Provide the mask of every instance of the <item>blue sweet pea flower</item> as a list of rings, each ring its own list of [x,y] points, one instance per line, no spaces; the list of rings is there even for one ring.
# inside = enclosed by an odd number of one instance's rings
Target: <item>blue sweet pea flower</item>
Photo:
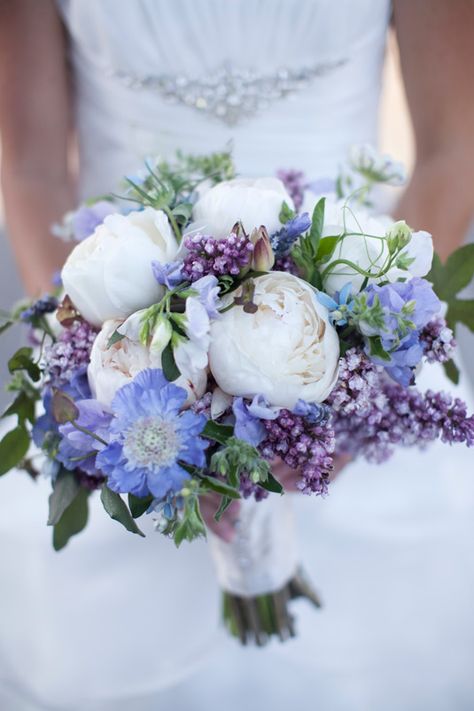
[[[72,220],[72,229],[74,238],[78,241],[82,241],[92,234],[98,226],[102,224],[105,218],[109,215],[117,212],[117,207],[110,202],[105,200],[101,200],[91,205],[82,205],[74,214]]]
[[[182,263],[178,261],[175,261],[163,264],[155,260],[151,262],[153,274],[156,280],[160,285],[165,286],[170,290],[177,286],[185,280],[182,273]]]
[[[424,349],[420,339],[420,332],[440,310],[441,304],[430,283],[422,278],[416,277],[406,282],[397,282],[380,286],[371,284],[360,295],[361,300],[357,307],[358,312],[357,319],[359,329],[366,338],[366,351],[373,361],[384,366],[391,377],[405,387],[413,383],[413,372],[423,357]],[[388,361],[380,358],[372,353],[370,338],[379,337],[381,346],[391,359]]]
[[[246,403],[242,397],[235,398],[232,407],[235,418],[234,432],[237,437],[254,446],[258,446],[264,438],[266,431],[264,426],[261,420],[272,420],[277,418],[278,414],[278,408],[271,408],[263,395],[256,395],[253,399],[251,403]]]
[[[220,305],[219,293],[220,289],[217,277],[213,275],[209,274],[192,283],[192,290],[198,291],[198,300],[204,307],[209,317],[214,319],[220,316],[218,309]]]
[[[132,382],[119,389],[112,402],[111,409],[115,417],[110,426],[110,443],[96,456],[96,465],[108,478],[108,487],[119,493],[132,493],[141,497],[151,494],[160,500],[170,493],[178,493],[191,476],[181,463],[202,467],[205,463],[205,450],[209,443],[200,437],[207,420],[205,416],[188,411],[181,411],[188,395],[185,390],[167,381],[160,369],[148,369],[139,373]]]
[[[354,305],[353,299],[351,298],[352,292],[352,283],[348,282],[341,290],[335,293],[333,297],[331,297],[324,292],[320,291],[317,292],[316,297],[320,303],[328,309],[331,322],[335,325],[340,326],[348,325],[348,315],[352,312]]]

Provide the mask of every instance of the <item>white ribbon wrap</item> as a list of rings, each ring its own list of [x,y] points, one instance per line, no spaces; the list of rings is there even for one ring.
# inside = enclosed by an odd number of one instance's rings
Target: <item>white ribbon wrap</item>
[[[298,568],[296,537],[293,510],[289,496],[272,494],[266,499],[257,503],[253,498],[241,501],[235,537],[229,544],[209,531],[208,539],[219,583],[222,589],[236,595],[247,597],[274,592],[282,588],[295,574]]]

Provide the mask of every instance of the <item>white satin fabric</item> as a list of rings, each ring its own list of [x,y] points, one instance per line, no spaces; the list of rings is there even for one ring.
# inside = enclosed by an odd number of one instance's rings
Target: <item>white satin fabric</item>
[[[322,612],[297,604],[299,639],[261,651],[241,650],[218,629],[218,591],[205,544],[183,545],[178,552],[145,522],[146,540],[128,534],[106,516],[95,500],[88,529],[59,554],[53,553],[46,525],[48,482],[31,483],[24,474],[11,473],[0,482],[0,677],[5,709],[23,711],[28,709],[99,710],[211,709],[223,703],[229,710],[262,708],[337,711],[439,711],[472,709],[474,697],[471,663],[474,652],[474,568],[472,548],[474,529],[474,482],[471,452],[438,444],[427,453],[401,452],[380,469],[360,463],[348,467],[325,500],[295,496],[302,559],[327,604]],[[311,176],[332,175],[351,143],[376,139],[377,106],[384,42],[390,7],[385,0],[65,0],[58,3],[70,33],[80,147],[82,195],[88,196],[110,190],[121,175],[136,170],[144,156],[157,152],[169,158],[177,148],[200,153],[221,148],[232,138],[240,174],[272,173],[278,167],[301,167]],[[215,119],[182,105],[170,105],[155,91],[127,89],[113,78],[114,71],[128,71],[140,76],[183,73],[198,78],[230,61],[237,68],[254,67],[268,75],[282,66],[298,67],[328,61],[346,60],[338,68],[231,129]],[[427,369],[421,380],[432,379],[435,386],[451,389],[438,368]]]

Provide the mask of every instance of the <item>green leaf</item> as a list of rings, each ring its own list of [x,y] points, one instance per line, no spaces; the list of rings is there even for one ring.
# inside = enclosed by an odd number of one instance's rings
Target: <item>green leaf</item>
[[[175,217],[185,223],[191,218],[192,214],[193,207],[191,203],[180,203],[173,208],[172,212]]]
[[[451,298],[468,286],[474,277],[474,244],[468,244],[454,251],[448,258],[444,266],[443,266],[436,254],[436,261],[434,258],[432,269],[427,278],[434,283],[436,293],[441,299],[449,302]]]
[[[279,220],[281,224],[285,224],[295,217],[296,214],[295,211],[290,208],[288,204],[284,201],[281,208],[279,215]]]
[[[153,500],[153,496],[142,497],[138,497],[130,493],[128,496],[128,502],[129,508],[133,518],[138,518],[146,512]]]
[[[265,481],[259,481],[259,486],[270,492],[282,494],[283,492],[283,487],[277,479],[270,473]]]
[[[222,516],[232,503],[232,498],[224,496],[223,496],[221,500],[220,504],[214,515],[214,519],[218,522],[219,522]]]
[[[379,336],[368,337],[369,346],[370,350],[370,354],[383,360],[387,362],[391,360],[390,356],[385,350],[382,345],[381,340]]]
[[[316,257],[317,261],[324,261],[328,259],[332,254],[337,244],[341,238],[340,236],[325,236],[320,240]]]
[[[312,248],[314,257],[316,257],[323,230],[324,224],[325,198],[323,197],[317,203],[313,211],[311,228],[309,234],[309,238]]]
[[[88,518],[88,498],[89,492],[81,487],[78,493],[71,503],[65,510],[59,522],[54,526],[53,533],[53,547],[57,552],[66,546],[72,536],[76,535],[84,529],[87,524]]]
[[[6,417],[14,415],[17,415],[19,424],[23,424],[27,420],[33,424],[35,420],[35,400],[27,395],[28,394],[21,390],[16,398],[8,407],[4,412],[1,417]]]
[[[232,499],[240,499],[240,494],[237,489],[222,481],[214,477],[204,475],[199,480],[209,489]]]
[[[41,371],[37,364],[33,361],[32,357],[33,349],[30,347],[22,347],[12,356],[8,362],[9,373],[21,370],[25,370],[34,382],[38,381],[41,375]]]
[[[118,330],[115,330],[110,337],[107,343],[106,349],[107,348],[108,349],[115,344],[119,342],[124,338],[125,338],[124,334],[119,333]]]
[[[14,429],[7,433],[0,442],[0,476],[6,473],[16,466],[25,456],[28,451],[30,443],[30,437],[28,432],[23,426],[19,425]]]
[[[233,426],[227,425],[222,425],[215,422],[211,420],[208,420],[201,434],[201,435],[205,437],[216,441],[222,444],[226,444],[229,439],[233,436]]]
[[[473,332],[474,332],[474,300],[469,300],[453,299],[448,302],[448,310],[446,316],[446,321],[453,330],[457,322],[461,322]]]
[[[474,275],[474,244],[468,244],[453,252],[447,260],[444,266],[438,256],[434,255],[432,267],[427,279],[432,282],[435,291],[440,299],[447,302],[448,307],[446,317],[449,327],[455,331],[457,323],[461,322],[474,332],[474,300],[457,299],[458,293],[468,286]]]
[[[72,472],[62,468],[59,473],[55,481],[53,491],[49,497],[49,513],[47,525],[54,525],[58,524],[65,511],[72,503],[78,494],[80,489],[80,485]]]
[[[14,321],[7,321],[1,325],[0,326],[0,334],[1,334],[11,327],[13,325]]]
[[[177,547],[185,540],[191,541],[198,537],[205,536],[206,532],[205,526],[201,514],[197,497],[192,496],[185,499],[185,506],[183,518],[174,531],[174,541]]]
[[[175,381],[181,374],[176,364],[174,357],[173,349],[171,343],[168,343],[162,354],[161,361],[162,359],[162,366],[165,377],[169,382]]]
[[[143,533],[138,527],[125,503],[118,493],[113,492],[105,484],[101,490],[101,500],[105,510],[112,519],[122,524],[129,532],[145,537]]]
[[[460,372],[453,360],[449,360],[443,364],[444,369],[447,376],[456,386],[459,382],[460,376]]]

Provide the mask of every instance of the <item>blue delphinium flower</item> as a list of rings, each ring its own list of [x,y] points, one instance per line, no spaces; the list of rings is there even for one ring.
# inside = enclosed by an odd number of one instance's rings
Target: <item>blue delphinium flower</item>
[[[288,254],[298,237],[308,231],[311,226],[311,219],[308,213],[305,212],[291,219],[277,232],[270,236],[270,244],[276,256],[280,257]]]
[[[352,284],[349,282],[339,291],[335,293],[333,297],[331,297],[322,291],[318,291],[316,295],[319,302],[328,309],[331,322],[335,325],[339,326],[343,326],[347,324],[349,315],[353,309],[354,305],[354,302],[351,296]]]
[[[111,408],[114,415],[110,428],[110,444],[97,454],[96,465],[108,478],[108,487],[119,493],[129,492],[142,497],[150,494],[161,499],[171,492],[178,493],[190,476],[181,463],[203,467],[205,463],[205,452],[208,442],[199,437],[207,421],[206,417],[189,411],[181,411],[187,397],[185,390],[167,381],[160,369],[148,369],[139,373],[132,382],[119,389],[112,402]]]
[[[107,446],[99,441],[102,440],[107,441],[112,415],[97,401],[93,399],[80,400],[75,403],[79,411],[79,415],[76,422],[82,428],[93,432],[97,439],[84,432],[79,430],[70,422],[59,426],[59,432],[62,438],[58,446],[57,458],[67,469],[72,470],[78,468],[87,474],[94,476],[100,474],[95,465],[96,453]]]
[[[28,322],[32,319],[39,318],[49,313],[53,313],[58,307],[58,302],[57,298],[51,295],[45,295],[35,302],[29,307],[21,312],[20,319],[24,322]]]
[[[170,290],[177,286],[181,283],[186,280],[182,272],[182,263],[178,261],[169,262],[164,264],[155,260],[151,264],[154,277],[159,284],[166,287]]]

